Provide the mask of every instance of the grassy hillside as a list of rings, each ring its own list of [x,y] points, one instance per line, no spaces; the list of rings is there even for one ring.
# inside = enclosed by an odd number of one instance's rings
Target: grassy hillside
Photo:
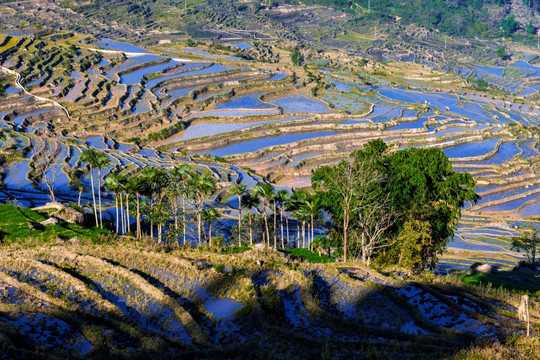
[[[0,249],[0,344],[4,353],[15,359],[32,358],[53,359],[70,357],[96,359],[107,357],[134,359],[149,357],[203,359],[332,359],[336,358],[409,359],[489,359],[496,355],[502,359],[530,359],[539,356],[538,341],[522,337],[523,325],[516,322],[515,310],[520,298],[505,291],[466,286],[450,278],[422,279],[412,282],[388,278],[368,269],[349,264],[326,265],[297,262],[268,250],[255,249],[233,255],[219,254],[210,251],[176,250],[165,253],[150,244],[127,242],[88,246],[71,244],[40,247],[35,250],[19,250],[5,246]],[[538,332],[536,298],[532,298],[533,333]]]
[[[111,233],[107,230],[94,228],[88,228],[75,224],[67,222],[62,222],[58,225],[52,224],[41,226],[35,224],[49,219],[50,210],[38,212],[27,208],[14,206],[7,204],[0,204],[0,240],[4,245],[25,243],[29,245],[47,242],[54,242],[58,239],[63,240],[67,240],[75,238],[82,240],[98,240],[101,236]],[[31,225],[35,228],[31,230]]]

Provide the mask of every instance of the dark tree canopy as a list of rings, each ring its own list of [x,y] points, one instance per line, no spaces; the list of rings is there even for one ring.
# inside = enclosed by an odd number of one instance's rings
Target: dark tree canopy
[[[367,143],[364,149],[351,153],[351,160],[343,161],[334,167],[326,166],[315,171],[312,178],[312,185],[316,193],[321,197],[323,205],[333,219],[332,225],[334,233],[341,233],[344,241],[348,240],[347,247],[353,256],[356,248],[360,248],[362,260],[369,263],[370,258],[388,263],[403,263],[416,270],[432,267],[454,233],[453,231],[461,214],[461,208],[466,201],[476,201],[480,198],[475,192],[475,183],[471,174],[454,172],[450,161],[440,149],[428,148],[411,148],[388,153],[387,145],[381,140],[377,139]]]

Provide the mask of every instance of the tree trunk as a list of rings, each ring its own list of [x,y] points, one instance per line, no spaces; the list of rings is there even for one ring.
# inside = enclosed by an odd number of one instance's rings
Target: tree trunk
[[[290,244],[289,229],[289,218],[290,217],[286,216],[286,224],[287,240],[287,247],[290,248]]]
[[[304,219],[302,222],[302,247],[305,249],[306,248],[305,243],[305,223],[306,223]]]
[[[137,238],[140,238],[141,236],[141,225],[140,210],[140,206],[139,193],[136,193],[137,201]]]
[[[81,200],[83,189],[81,186],[79,189],[78,204],[79,208],[81,205]]]
[[[296,244],[295,244],[297,248],[300,247],[300,224],[298,218],[297,221],[297,231],[296,240]]]
[[[116,233],[119,234],[119,220],[118,215],[119,217],[118,206],[118,193],[115,193],[115,201],[116,219],[116,223],[115,230],[116,228]]]
[[[93,168],[90,164],[90,168],[91,186],[93,200],[93,204],[95,216],[96,227],[100,226],[99,225],[97,209],[96,205],[95,192],[94,182],[93,175]]]
[[[250,230],[249,228],[250,236],[250,246],[254,245],[253,244],[253,236],[252,219],[252,209],[250,209],[249,218],[249,224]]]
[[[238,202],[239,200],[238,208],[239,212],[238,219],[238,246],[241,246],[241,212],[242,208],[241,203],[241,195],[238,195]]]
[[[174,218],[176,234],[177,234],[178,228],[178,199],[179,198],[175,197],[174,204]]]
[[[150,218],[150,237],[153,238],[153,220],[151,215]],[[151,196],[150,201],[150,214],[152,214],[153,204],[153,199]]]
[[[274,236],[274,249],[277,249],[277,219],[276,206],[276,202],[274,198],[273,202],[273,206],[274,224],[274,230],[273,228]]]
[[[129,207],[129,193],[126,193],[126,216],[127,232],[130,233],[131,231],[130,224]]]
[[[312,244],[311,233],[310,228],[311,230],[311,225],[308,221],[307,226],[307,230],[308,230],[307,234],[308,246],[307,246],[310,251],[312,251]]]
[[[270,235],[269,231],[268,222],[266,208],[264,200],[263,202],[263,212],[265,224],[266,231],[267,245],[269,248],[270,246]]]
[[[120,213],[121,223],[122,233],[125,234],[125,220],[124,213],[123,200],[123,196],[124,195],[120,194]]]
[[[530,337],[530,323],[529,308],[529,304],[527,300],[526,317],[527,315],[527,337]]]
[[[201,210],[202,206],[201,202],[203,201],[199,200],[199,208],[197,213],[198,229],[198,241],[200,247],[201,245]]]
[[[362,258],[362,262],[365,266],[366,262],[366,253],[367,251],[365,241],[365,236],[364,232],[362,232],[361,239]]]
[[[98,188],[99,206],[99,212],[100,228],[104,229],[103,228],[102,215],[102,210],[101,191],[101,168],[98,167]]]
[[[347,247],[348,233],[347,235],[348,229],[348,212],[346,208],[345,207],[344,212],[343,224],[344,232],[343,240],[344,244],[343,261],[346,262],[347,260]]]
[[[314,214],[312,214],[314,213],[310,214],[311,218],[311,247],[313,246],[312,243],[313,245],[314,237]],[[313,248],[312,249],[313,251]]]
[[[186,221],[185,212],[186,214],[185,205],[185,198],[183,194],[182,196],[182,209],[183,227],[183,244],[185,247],[186,243]]]
[[[212,247],[212,225],[210,221],[209,224],[209,246]]]
[[[162,233],[161,229],[162,225],[161,224],[157,224],[158,236],[158,243],[161,244],[162,242]]]
[[[280,218],[281,236],[281,248],[284,249],[284,235],[283,218],[283,207],[280,212]]]

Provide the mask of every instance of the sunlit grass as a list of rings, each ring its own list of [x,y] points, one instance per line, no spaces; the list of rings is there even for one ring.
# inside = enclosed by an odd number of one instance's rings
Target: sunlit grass
[[[97,240],[101,235],[110,234],[109,230],[94,228],[86,228],[82,226],[66,222],[58,225],[46,225],[42,230],[36,229],[32,230],[28,227],[33,223],[44,221],[49,217],[45,214],[26,208],[21,208],[11,205],[0,204],[0,238],[2,243],[6,244],[18,242],[28,243],[33,242],[37,243],[55,241],[59,239],[67,240],[75,237],[81,239]]]

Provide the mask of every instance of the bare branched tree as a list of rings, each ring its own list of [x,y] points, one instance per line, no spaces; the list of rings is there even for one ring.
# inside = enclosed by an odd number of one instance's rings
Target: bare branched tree
[[[354,207],[356,194],[360,189],[360,183],[356,179],[359,174],[352,161],[342,161],[337,168],[337,172],[335,177],[329,177],[328,179],[336,190],[340,197],[343,211],[343,241],[344,247],[343,261],[347,261],[348,238],[349,234],[349,227],[351,220],[351,214],[354,210]]]
[[[397,218],[391,206],[390,195],[385,193],[382,185],[386,180],[383,174],[381,174],[373,164],[372,160],[368,158],[358,159],[355,163],[355,207],[353,212],[357,217],[357,230],[359,233],[359,252],[356,257],[361,257],[362,263],[369,265],[374,252],[378,249],[392,245],[396,241],[390,242],[386,238],[387,230],[396,222]]]
[[[57,158],[53,156],[44,156],[35,161],[35,172],[37,175],[47,187],[51,201],[51,202],[56,203],[55,191],[55,187],[56,179],[61,171],[62,163],[57,160],[50,161],[51,158],[55,159]]]

